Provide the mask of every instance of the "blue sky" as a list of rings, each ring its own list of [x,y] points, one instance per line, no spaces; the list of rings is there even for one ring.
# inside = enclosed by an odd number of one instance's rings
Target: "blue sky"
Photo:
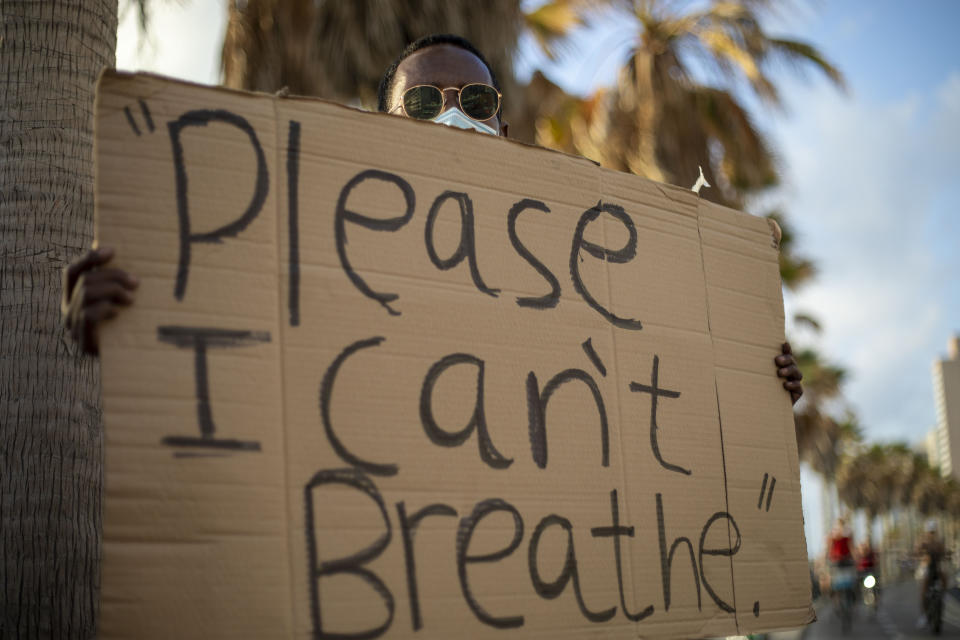
[[[782,82],[788,113],[757,113],[757,120],[775,142],[784,171],[784,184],[755,205],[757,211],[776,204],[784,209],[797,230],[799,247],[817,262],[821,272],[814,283],[787,299],[788,315],[800,310],[818,316],[825,328],[820,336],[792,329],[795,345],[810,344],[849,370],[846,398],[858,415],[868,439],[918,441],[935,422],[931,376],[931,362],[944,354],[949,334],[960,331],[960,77],[960,46],[952,43],[960,20],[960,1],[846,0],[818,3],[794,3],[795,11],[772,20],[768,30],[813,43],[846,75],[850,92],[839,92],[814,73],[803,82],[785,71]],[[154,4],[151,42],[139,47],[133,11],[121,21],[118,46],[118,68],[140,68],[206,83],[217,83],[225,10],[223,0]],[[517,59],[521,75],[538,66],[569,91],[583,93],[612,82],[630,47],[631,25],[611,15],[577,34],[567,55],[551,65],[527,42]],[[816,478],[804,474],[804,497],[811,551],[817,550],[822,536]]]
[[[788,302],[794,308],[809,309],[826,321],[820,347],[851,371],[846,393],[870,439],[917,441],[935,421],[931,375],[931,362],[944,354],[948,335],[960,329],[960,136],[960,52],[951,33],[960,15],[960,3],[932,0],[922,3],[850,0],[822,5],[820,13],[801,23],[797,33],[817,44],[848,75],[850,95],[837,95],[818,82],[814,87],[789,84],[796,107],[788,119],[770,125],[788,168],[789,181],[781,196],[801,233],[801,242],[822,267],[819,280]],[[812,528],[821,530],[815,478],[805,478],[805,511]],[[821,537],[811,536],[811,551],[819,547]]]

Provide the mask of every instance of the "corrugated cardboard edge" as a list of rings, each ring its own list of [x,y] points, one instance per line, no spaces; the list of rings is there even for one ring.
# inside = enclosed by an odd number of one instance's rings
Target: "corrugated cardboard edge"
[[[722,212],[737,216],[751,216],[751,214],[711,202],[708,207],[697,206],[697,216],[698,234],[701,229],[701,222],[704,217],[710,217],[710,209],[718,210]],[[771,237],[771,246],[779,252],[781,247],[782,237],[782,229],[774,219],[767,217],[765,219],[770,229]],[[818,620],[811,596],[811,601],[809,605],[806,618],[803,624],[808,625]],[[735,593],[736,589],[732,569],[732,557],[731,559],[731,579]],[[738,631],[740,632],[739,615],[734,615]],[[806,548],[806,535],[805,530],[801,529],[801,534]],[[794,627],[783,627],[778,629],[769,629],[768,631],[788,630]],[[708,312],[708,330],[712,342],[713,334],[709,327],[709,310]],[[709,309],[709,295],[705,295],[707,303]],[[655,183],[659,187],[670,187],[670,185],[662,185]],[[802,486],[797,486],[802,494]],[[668,191],[661,190],[666,196]],[[703,244],[701,240],[701,253],[703,249]],[[721,418],[718,411],[718,423]],[[695,195],[700,201],[700,195]],[[706,287],[706,273],[704,281]],[[803,520],[803,515],[801,511],[801,520]],[[716,384],[716,373],[714,379]],[[722,434],[722,423],[720,429]],[[724,466],[724,474],[726,473]]]
[[[114,68],[105,67],[101,70],[96,83],[98,88],[105,79],[143,78],[151,79],[246,97],[263,97],[278,100],[325,104],[339,109],[373,115],[384,118],[395,118],[400,116],[378,111],[372,111],[317,97],[290,94],[283,90],[275,93],[241,90],[219,85],[210,85],[150,72],[138,71],[134,72],[118,70]],[[588,158],[502,136],[497,136],[500,140],[526,148],[535,149],[564,156],[580,164],[586,164],[592,167],[601,167],[599,163]],[[407,118],[420,126],[431,126],[435,123]],[[477,135],[490,135],[468,130],[464,130],[465,133]]]

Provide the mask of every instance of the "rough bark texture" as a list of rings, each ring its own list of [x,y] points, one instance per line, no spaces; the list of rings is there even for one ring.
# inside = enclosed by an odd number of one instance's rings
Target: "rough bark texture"
[[[80,357],[62,329],[59,317],[62,267],[91,242],[93,217],[92,114],[95,78],[103,66],[114,66],[117,22],[117,0],[0,0],[0,638],[88,638],[94,636],[98,603],[102,440],[98,368],[95,359]]]

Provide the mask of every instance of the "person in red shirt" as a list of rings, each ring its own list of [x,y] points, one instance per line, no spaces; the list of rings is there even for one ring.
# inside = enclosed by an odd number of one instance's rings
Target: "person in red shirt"
[[[875,572],[876,564],[876,553],[873,549],[869,539],[861,544],[857,552],[857,570],[859,574],[865,574]]]
[[[857,576],[854,562],[852,533],[846,525],[845,519],[841,516],[827,538],[826,550],[829,569],[831,594],[838,617],[845,633],[849,631],[852,620],[852,610],[854,603],[856,586],[855,582]]]
[[[848,567],[854,565],[853,552],[853,543],[852,534],[850,530],[846,525],[845,519],[841,517],[837,521],[827,540],[827,547],[828,559],[831,566],[836,567]]]

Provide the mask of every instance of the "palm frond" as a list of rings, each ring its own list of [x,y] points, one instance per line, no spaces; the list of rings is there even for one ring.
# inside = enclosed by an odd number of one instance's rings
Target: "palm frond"
[[[795,235],[793,225],[787,221],[784,215],[778,211],[771,211],[766,214],[767,217],[776,221],[781,230],[781,235],[779,259],[781,279],[784,286],[791,290],[796,290],[805,284],[816,275],[816,267],[811,260],[797,253]]]
[[[237,88],[273,92],[286,85],[292,92],[344,100],[358,100],[368,106],[374,106],[377,87],[384,70],[406,46],[419,37],[440,32],[463,35],[485,53],[507,96],[516,95],[512,63],[522,25],[519,0],[500,0],[494,12],[486,4],[461,0],[352,0],[348,2],[304,2],[300,0],[248,0],[241,6],[232,2],[222,58],[226,83]],[[509,98],[504,107],[510,111]]]
[[[566,43],[566,39],[573,30],[586,25],[585,4],[582,0],[555,0],[545,3],[533,10],[523,13],[523,20],[526,30],[530,33],[546,56],[551,60],[555,60],[561,47]]]
[[[822,327],[819,321],[812,315],[805,313],[797,313],[792,317],[795,324],[808,327],[817,333],[822,332]]]
[[[795,40],[776,38],[769,38],[769,42],[772,53],[781,58],[785,61],[794,65],[794,70],[802,72],[806,64],[811,64],[817,68],[841,90],[847,90],[847,84],[842,72],[825,58],[822,53],[810,44]]]

